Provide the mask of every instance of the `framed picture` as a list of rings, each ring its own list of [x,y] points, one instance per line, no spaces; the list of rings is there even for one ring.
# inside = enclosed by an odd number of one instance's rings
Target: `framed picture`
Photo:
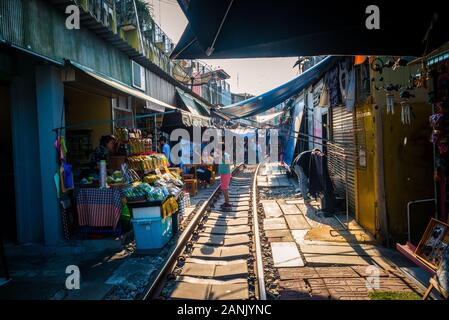
[[[414,255],[432,268],[432,269],[437,270],[442,262],[444,255],[445,251],[449,244],[449,225],[445,223],[435,219],[431,219],[422,238],[415,251]]]

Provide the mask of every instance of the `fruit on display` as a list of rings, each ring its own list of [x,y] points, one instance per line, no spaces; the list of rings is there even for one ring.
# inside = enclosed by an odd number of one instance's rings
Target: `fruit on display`
[[[154,174],[149,174],[151,175],[146,175],[144,178],[144,182],[151,184],[154,184],[158,179],[159,181],[160,177]]]
[[[175,198],[174,197],[170,197],[162,204],[161,213],[163,218],[169,216],[178,211],[179,207],[177,202]]]
[[[177,187],[183,187],[183,183],[180,177],[179,178],[174,175],[171,173],[164,173],[156,182],[155,180],[155,185],[158,186],[169,186],[170,184]]]
[[[165,199],[166,195],[162,189],[163,188],[156,188],[151,186],[147,183],[136,183],[132,186],[127,188],[124,191],[125,196],[131,201],[137,198],[144,198],[149,201],[161,201]]]
[[[115,136],[119,141],[124,143],[128,142],[129,138],[129,134],[128,129],[124,128],[116,128],[115,131]]]
[[[107,183],[110,185],[117,184],[121,184],[125,182],[124,176],[123,175],[121,171],[114,171],[112,175],[107,177]]]
[[[132,154],[138,154],[145,153],[145,144],[144,140],[140,139],[131,139],[129,140],[130,152]]]
[[[160,169],[167,164],[167,160],[164,154],[153,154],[151,155],[144,155],[134,156],[128,157],[128,162],[129,168],[137,171],[150,172],[156,169]]]
[[[92,184],[94,181],[95,180],[94,177],[90,176],[88,178],[84,178],[81,180],[81,184],[85,185],[90,184]]]

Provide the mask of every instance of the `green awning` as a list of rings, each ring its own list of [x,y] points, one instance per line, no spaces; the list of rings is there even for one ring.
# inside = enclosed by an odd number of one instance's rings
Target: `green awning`
[[[179,88],[176,88],[178,100],[184,105],[185,109],[189,111],[193,114],[196,115],[205,116],[209,116],[210,114],[209,108],[202,102],[196,98]]]

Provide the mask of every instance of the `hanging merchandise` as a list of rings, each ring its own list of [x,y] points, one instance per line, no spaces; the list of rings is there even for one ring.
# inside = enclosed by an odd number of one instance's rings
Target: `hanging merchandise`
[[[355,68],[354,69],[353,67],[349,73],[349,79],[347,84],[346,97],[346,107],[347,111],[352,112],[354,109],[356,97],[356,77]]]
[[[409,99],[415,96],[408,91],[402,91],[400,94],[401,100],[402,98],[401,105],[401,122],[404,124],[410,124],[411,122],[411,108],[409,103]]]
[[[386,102],[387,110],[387,114],[394,114],[394,94],[392,93],[387,93],[386,96]]]
[[[331,107],[335,107],[341,104],[342,102],[339,77],[339,66],[336,66],[333,68],[326,74],[325,83],[328,89],[329,95],[329,106]]]
[[[410,124],[410,106],[407,99],[403,101],[401,101],[401,122],[404,124]]]
[[[326,84],[323,84],[322,90],[320,96],[319,105],[317,106],[321,107],[325,107],[329,106],[329,92],[328,88]]]
[[[348,65],[346,60],[342,60],[338,65],[339,69],[338,76],[339,74],[339,88],[341,93],[342,101],[345,102],[347,98],[347,91],[349,78]]]

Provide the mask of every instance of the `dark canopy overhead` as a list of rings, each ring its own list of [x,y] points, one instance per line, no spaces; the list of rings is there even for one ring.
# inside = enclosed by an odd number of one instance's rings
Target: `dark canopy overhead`
[[[430,0],[418,5],[406,0],[390,1],[380,0],[338,1],[299,1],[283,0],[271,1],[249,0],[225,0],[221,1],[199,0],[177,0],[190,22],[172,55],[173,58],[185,59],[204,58],[238,58],[325,55],[368,55],[421,56],[448,41],[449,19],[449,12],[444,9],[444,1]],[[365,9],[372,4],[379,6],[380,30],[367,30],[365,22],[368,16]],[[423,42],[436,12],[439,16],[434,23],[427,42]]]
[[[295,78],[284,84],[261,95],[219,109],[219,111],[233,118],[240,118],[253,116],[266,111],[276,106],[285,101],[307,87],[319,80],[320,76],[324,74],[339,58],[330,56],[324,59],[314,66]]]

